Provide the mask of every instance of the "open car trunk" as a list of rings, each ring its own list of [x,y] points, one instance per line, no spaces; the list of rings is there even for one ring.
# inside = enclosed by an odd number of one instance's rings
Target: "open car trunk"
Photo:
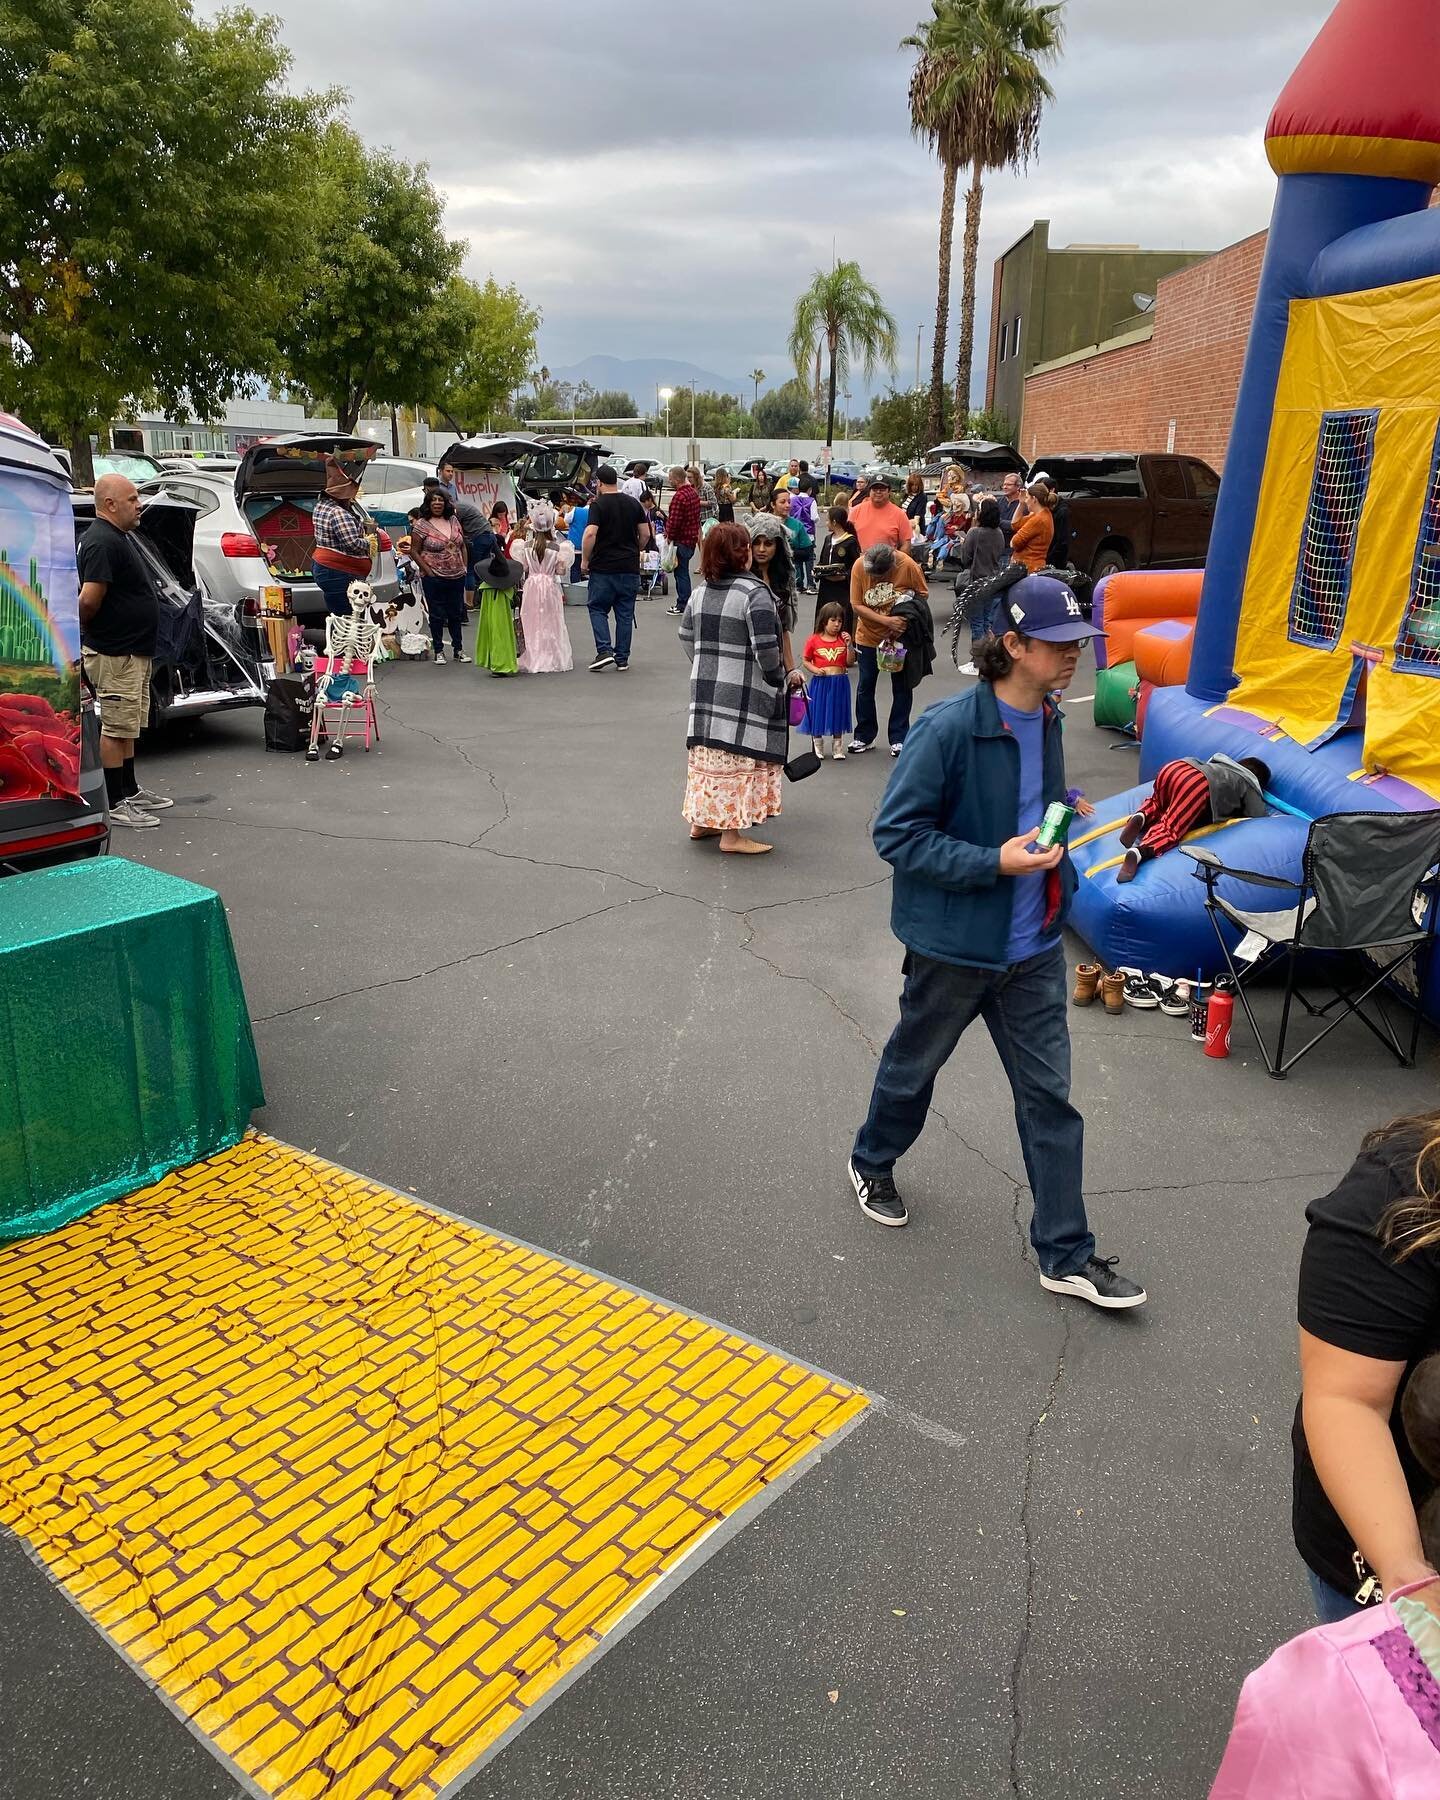
[[[313,546],[313,507],[325,489],[327,459],[332,456],[359,481],[365,465],[377,454],[379,446],[371,440],[336,432],[304,432],[281,435],[251,447],[244,455],[235,475],[235,493],[241,510],[261,545],[269,573],[279,582],[310,581]]]

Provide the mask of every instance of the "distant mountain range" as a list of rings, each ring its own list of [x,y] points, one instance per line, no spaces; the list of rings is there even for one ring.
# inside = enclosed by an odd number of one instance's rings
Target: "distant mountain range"
[[[623,359],[605,355],[593,355],[580,362],[551,371],[553,378],[568,382],[586,382],[597,391],[618,389],[630,393],[643,413],[654,407],[656,387],[688,388],[693,383],[698,392],[712,391],[745,397],[753,394],[754,383],[747,379],[723,375],[680,360],[653,358]],[[778,383],[768,380],[763,386],[767,390]],[[780,379],[788,379],[788,369]]]

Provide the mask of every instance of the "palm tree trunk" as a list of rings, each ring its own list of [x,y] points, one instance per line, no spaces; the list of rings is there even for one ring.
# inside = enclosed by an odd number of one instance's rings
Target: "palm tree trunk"
[[[837,392],[837,371],[835,345],[830,344],[827,414],[826,443],[827,451],[833,447]],[[827,482],[829,474],[829,460],[827,456]]]
[[[967,191],[962,262],[962,296],[955,390],[955,418],[957,436],[963,436],[969,413],[973,354],[979,231],[983,198],[983,167],[978,158],[974,165],[971,185]]]
[[[944,166],[940,221],[937,312],[932,354],[932,365],[926,430],[931,444],[939,443],[945,436],[945,354],[947,341],[955,202],[958,174],[956,165],[947,161]]]

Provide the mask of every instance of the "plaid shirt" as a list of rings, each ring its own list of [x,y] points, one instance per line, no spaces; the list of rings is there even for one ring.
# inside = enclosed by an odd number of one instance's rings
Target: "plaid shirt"
[[[750,575],[742,575],[695,589],[678,633],[692,662],[687,747],[704,746],[770,763],[784,763],[787,754],[788,708],[779,619],[773,598],[765,584]]]
[[[695,488],[686,482],[673,493],[666,520],[666,535],[671,545],[693,548],[698,542],[701,520],[701,498]]]
[[[357,503],[341,503],[331,495],[322,495],[315,503],[313,514],[314,540],[317,546],[334,550],[350,556],[370,556],[374,553],[366,530],[366,518]]]

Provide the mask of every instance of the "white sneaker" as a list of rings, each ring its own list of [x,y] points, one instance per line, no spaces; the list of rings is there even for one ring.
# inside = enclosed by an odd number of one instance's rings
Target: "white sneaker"
[[[149,812],[156,812],[170,808],[174,805],[173,799],[140,787],[136,792],[128,797],[129,808]]]
[[[448,661],[443,651],[434,654],[432,660],[435,665],[443,665]]]
[[[457,663],[464,664],[468,664],[472,662],[472,656],[462,651],[456,654],[454,659]]]
[[[965,676],[978,676],[978,671],[977,667],[973,661],[967,661],[959,667],[958,673]]]
[[[141,829],[158,827],[159,820],[150,813],[133,807],[130,801],[126,800],[110,810],[109,817],[112,826]]]

